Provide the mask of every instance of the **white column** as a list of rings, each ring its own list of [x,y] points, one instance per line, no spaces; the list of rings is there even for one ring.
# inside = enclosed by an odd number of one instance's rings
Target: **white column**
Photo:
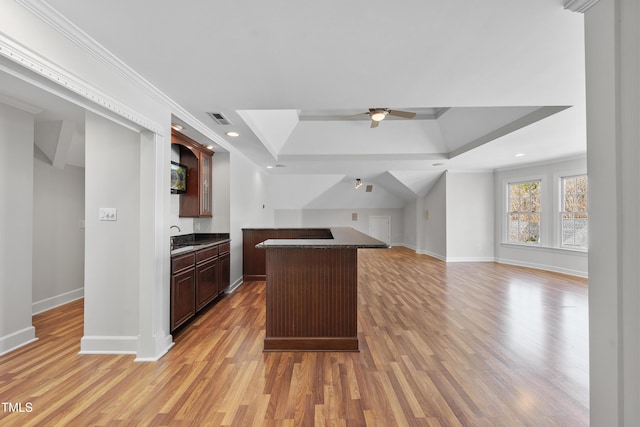
[[[35,340],[35,330],[32,324],[32,259],[33,245],[32,241],[33,225],[33,151],[34,117],[31,113],[0,103],[0,183],[0,259],[0,355]]]
[[[591,426],[640,426],[640,225],[640,177],[638,164],[640,160],[639,134],[640,110],[639,106],[640,60],[640,10],[637,0],[601,0],[585,13],[586,48],[587,116],[590,235],[589,264],[589,281]]]
[[[168,185],[168,167],[170,160],[170,144],[157,134],[150,132],[141,132],[140,140],[140,230],[139,329],[137,355],[136,361],[154,361],[164,355],[173,344],[172,337],[169,333],[169,229],[167,209],[169,196]]]

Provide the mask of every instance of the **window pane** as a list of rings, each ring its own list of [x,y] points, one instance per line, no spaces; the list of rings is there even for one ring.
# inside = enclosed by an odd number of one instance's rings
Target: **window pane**
[[[510,202],[509,212],[517,212],[521,211],[520,204],[520,199],[518,198],[512,198],[511,197]]]
[[[564,190],[565,194],[570,195],[576,194],[575,193],[576,187],[576,183],[575,178],[564,178]]]
[[[588,248],[588,194],[587,192],[588,180],[586,175],[570,177],[563,177],[561,186],[563,193],[561,196],[563,203],[561,215],[561,242],[562,246]]]
[[[540,212],[541,210],[541,202],[539,197],[533,197],[531,201],[531,211],[534,212]]]
[[[508,215],[508,241],[519,243],[538,243],[539,238],[541,203],[540,195],[541,191],[541,181],[532,181],[530,182],[508,183],[508,191],[509,199],[507,204],[509,208]]]
[[[585,212],[587,211],[587,195],[585,194],[580,194],[577,196],[576,211]]]
[[[534,182],[530,184],[531,192],[531,196],[534,197],[540,198],[541,192],[541,185],[540,181],[534,181]]]

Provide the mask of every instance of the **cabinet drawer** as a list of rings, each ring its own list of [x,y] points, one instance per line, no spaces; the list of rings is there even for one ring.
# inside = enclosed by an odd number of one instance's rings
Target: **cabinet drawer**
[[[200,250],[196,252],[196,263],[199,263],[209,259],[214,258],[218,256],[218,246],[213,246],[208,248]]]
[[[171,269],[173,274],[183,270],[195,266],[195,254],[192,252],[182,255],[176,256],[171,259],[172,265]]]
[[[221,243],[219,246],[219,255],[220,255],[231,252],[230,251],[230,242],[224,242],[226,243]]]

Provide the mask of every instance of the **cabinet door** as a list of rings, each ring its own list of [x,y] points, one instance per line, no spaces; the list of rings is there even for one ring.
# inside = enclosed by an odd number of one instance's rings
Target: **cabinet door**
[[[200,216],[205,217],[212,216],[212,191],[211,187],[212,173],[212,156],[205,153],[200,153]]]
[[[218,293],[220,294],[226,291],[230,286],[230,253],[225,253],[227,254],[220,255],[218,259]]]
[[[195,288],[196,282],[195,269],[192,268],[181,273],[172,276],[171,285],[171,300],[170,304],[171,308],[170,318],[171,328],[172,331],[195,315]]]
[[[218,260],[214,258],[196,266],[197,281],[196,292],[196,310],[199,310],[215,298],[218,294],[218,287],[217,283],[218,279]]]

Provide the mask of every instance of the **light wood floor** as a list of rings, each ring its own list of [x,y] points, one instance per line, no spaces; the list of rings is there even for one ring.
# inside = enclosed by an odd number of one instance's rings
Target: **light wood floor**
[[[20,403],[25,412],[10,412],[0,404],[0,425],[5,426],[216,426],[220,425],[293,426],[588,426],[588,331],[586,279],[490,263],[445,263],[403,248],[359,251],[359,353],[262,353],[265,315],[265,283],[247,283],[215,305],[175,338],[176,346],[156,363],[134,363],[131,355],[78,355],[82,327],[82,300],[33,317],[39,341],[0,357],[0,402]]]

